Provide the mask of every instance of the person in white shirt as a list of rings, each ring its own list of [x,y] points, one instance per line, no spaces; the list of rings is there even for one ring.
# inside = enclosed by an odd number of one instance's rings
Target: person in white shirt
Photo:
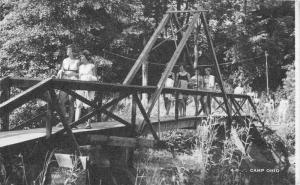
[[[283,96],[280,101],[279,106],[277,108],[278,120],[279,124],[284,123],[287,121],[286,119],[288,107],[289,107],[289,102],[286,95],[283,95]]]
[[[190,80],[190,84],[192,85],[193,89],[198,90],[204,89],[203,88],[203,77],[204,76],[200,75],[200,71],[198,68],[194,76],[192,76]],[[195,115],[197,115],[199,110],[199,102],[200,102],[203,108],[203,104],[204,104],[202,100],[204,99],[199,95],[195,96],[194,97],[195,107],[196,107],[195,111]]]
[[[234,94],[244,94],[244,87],[243,89],[242,84],[240,81],[237,86],[234,90]]]
[[[205,74],[203,78],[203,84],[204,90],[213,91],[215,90],[215,76],[211,75],[212,71],[211,68],[205,68]],[[203,98],[204,105],[204,111],[206,115],[211,114],[211,99],[210,95],[205,95]]]
[[[80,63],[81,61],[79,68],[79,80],[88,81],[97,81],[96,70],[95,64],[91,63],[90,51],[84,50],[80,56]],[[90,106],[77,99],[76,101],[76,105],[75,120],[76,122],[80,117],[82,108],[84,108],[90,111]],[[95,91],[78,90],[77,93],[87,99],[91,101],[93,101],[95,97]],[[91,128],[90,120],[88,120],[86,127],[87,129]]]
[[[180,65],[179,70],[180,70],[177,76],[177,80],[176,80],[178,84],[178,88],[187,89],[188,89],[188,84],[190,80],[190,74],[188,73],[183,65]],[[179,115],[182,116],[186,116],[186,108],[188,97],[187,95],[180,93],[178,97],[178,105]]]
[[[61,79],[67,79],[74,80],[78,79],[78,72],[79,64],[80,60],[75,57],[76,48],[72,45],[69,45],[65,48],[67,48],[67,54],[68,58],[64,59],[62,63],[61,68],[57,74],[56,78]],[[68,122],[70,123],[73,121],[74,117],[74,103],[75,99],[63,91],[59,91],[58,97],[59,101],[59,105],[64,115],[68,115]],[[68,106],[68,112],[66,108],[66,107]],[[62,124],[58,125],[59,126]]]
[[[172,94],[168,94],[170,93],[166,94],[166,93],[162,96],[164,96],[164,103],[166,111],[166,115],[169,115],[170,108],[172,104],[173,99],[174,99]],[[173,88],[174,86],[174,81],[175,77],[173,72],[172,72],[167,79],[165,85],[165,87]]]

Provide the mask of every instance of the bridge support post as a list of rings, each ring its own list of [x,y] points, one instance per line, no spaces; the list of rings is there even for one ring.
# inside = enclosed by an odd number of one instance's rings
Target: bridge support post
[[[52,131],[52,123],[54,119],[53,118],[53,109],[54,111],[52,101],[50,95],[51,94],[47,92],[47,98],[48,96],[47,105],[47,114],[46,129],[46,137],[47,139],[50,138]]]
[[[96,104],[99,106],[97,107],[102,107],[103,97],[103,93],[99,92],[97,92],[96,99]],[[102,114],[103,113],[99,112],[97,114],[97,122],[101,122],[102,120]]]
[[[177,124],[178,122],[178,102],[179,104],[178,99],[179,94],[177,90],[175,93],[175,120]]]
[[[8,77],[4,77],[6,78],[0,79],[0,103],[1,103],[9,99],[10,97],[10,78]],[[1,127],[1,131],[8,131],[9,129],[9,113],[7,112],[0,116]]]
[[[136,126],[136,106],[137,106],[136,102],[136,98],[133,94],[132,96],[132,105],[131,109],[132,107],[131,114],[131,122],[133,129],[134,130]]]

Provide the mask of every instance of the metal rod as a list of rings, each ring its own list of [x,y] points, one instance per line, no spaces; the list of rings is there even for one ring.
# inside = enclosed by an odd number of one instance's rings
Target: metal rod
[[[265,51],[265,66],[266,70],[265,68],[266,72],[266,86],[267,96],[269,96],[269,77],[268,72],[269,74],[268,69],[268,53],[269,52]]]
[[[204,12],[208,12],[208,10],[180,10],[178,11],[168,11],[165,13],[195,13]]]

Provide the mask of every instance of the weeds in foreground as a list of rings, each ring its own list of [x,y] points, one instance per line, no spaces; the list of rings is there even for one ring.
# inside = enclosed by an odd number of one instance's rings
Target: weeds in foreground
[[[36,185],[44,185],[46,181],[47,174],[49,170],[49,167],[52,162],[55,162],[55,160],[53,160],[54,152],[55,154],[56,150],[55,148],[54,150],[49,153],[48,151],[47,154],[46,154],[44,163],[42,171],[41,171],[36,180]]]
[[[157,151],[149,149],[148,150],[140,151],[138,155],[136,155],[137,161],[136,165],[138,170],[138,174],[135,185],[166,185],[168,184],[175,185],[248,185],[251,181],[251,175],[245,173],[240,169],[241,161],[246,155],[243,149],[245,143],[238,139],[246,133],[245,127],[233,129],[232,136],[230,139],[226,140],[218,139],[216,129],[210,124],[204,124],[195,131],[185,130],[176,130],[171,133],[164,133],[163,136],[164,140],[168,140],[175,149],[176,153],[176,158],[172,158],[171,153],[166,151]],[[262,184],[267,184],[271,181],[273,185],[284,180],[276,182],[276,181],[272,175],[267,177],[260,176],[259,178],[263,180]]]

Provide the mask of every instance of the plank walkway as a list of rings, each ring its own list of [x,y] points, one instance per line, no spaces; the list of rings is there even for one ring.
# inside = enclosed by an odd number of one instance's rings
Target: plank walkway
[[[47,136],[46,135],[45,128],[37,128],[33,129],[23,130],[10,131],[6,131],[0,132],[0,148],[2,148],[8,146],[22,143],[26,142],[40,139]],[[124,127],[124,125],[118,122],[112,121],[108,121],[110,122],[102,122],[92,123],[92,129],[88,129],[80,128],[71,130],[74,134],[86,132],[90,132],[102,130],[109,129]],[[53,133],[55,133],[62,129],[62,127],[53,127],[52,132]]]
[[[33,129],[23,130],[10,131],[6,131],[0,132],[0,148],[26,142],[40,139],[46,137],[45,128],[37,128]],[[156,131],[164,131],[173,129],[186,128],[194,126],[195,121],[202,120],[205,116],[199,117],[183,117],[179,118],[178,122],[175,121],[173,117],[163,117],[160,121],[152,120],[152,125]],[[103,130],[112,129],[116,129],[126,126],[116,121],[108,121],[106,122],[97,122],[91,123],[93,129],[85,129],[83,125],[81,125],[76,129],[72,129],[72,131],[75,135],[79,133],[90,132],[95,132]],[[54,134],[63,128],[61,127],[52,127],[52,133]]]

